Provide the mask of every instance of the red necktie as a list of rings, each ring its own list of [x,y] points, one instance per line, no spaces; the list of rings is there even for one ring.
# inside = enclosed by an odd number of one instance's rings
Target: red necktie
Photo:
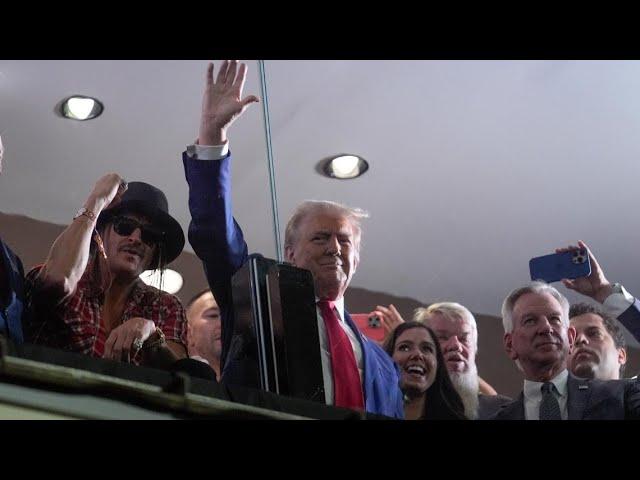
[[[352,346],[347,334],[339,324],[339,320],[334,310],[334,302],[323,300],[317,303],[325,324],[329,345],[331,360],[335,399],[334,404],[339,407],[364,410],[364,402],[360,378],[355,357]]]

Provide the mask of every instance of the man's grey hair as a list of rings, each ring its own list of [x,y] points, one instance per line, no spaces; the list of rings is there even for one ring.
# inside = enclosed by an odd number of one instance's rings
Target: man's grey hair
[[[331,213],[336,214],[348,220],[353,227],[354,243],[354,247],[357,254],[360,250],[361,230],[361,219],[370,217],[367,212],[358,208],[352,208],[336,202],[326,201],[306,200],[296,207],[286,226],[284,248],[291,247],[299,240],[299,229],[302,222],[305,218],[318,213]]]
[[[503,325],[505,333],[511,333],[513,330],[513,309],[518,299],[522,296],[529,293],[538,294],[548,294],[555,298],[560,304],[562,308],[562,320],[565,325],[569,326],[569,312],[570,304],[566,297],[559,292],[556,288],[546,283],[539,281],[534,281],[522,287],[517,288],[511,291],[502,304],[502,315]]]
[[[413,320],[426,323],[431,319],[432,315],[438,313],[445,317],[447,320],[462,319],[468,322],[471,327],[474,348],[477,351],[478,336],[477,325],[474,315],[467,308],[460,304],[455,302],[442,302],[432,304],[426,308],[420,307],[415,310]]]

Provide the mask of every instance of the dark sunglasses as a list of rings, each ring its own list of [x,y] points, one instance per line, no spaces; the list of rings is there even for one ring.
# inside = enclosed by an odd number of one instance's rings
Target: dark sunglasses
[[[156,245],[162,242],[164,238],[164,232],[147,225],[142,224],[136,220],[128,217],[116,217],[113,221],[113,226],[114,230],[118,235],[125,236],[131,235],[135,230],[139,228],[141,232],[141,238],[144,243],[150,246]]]

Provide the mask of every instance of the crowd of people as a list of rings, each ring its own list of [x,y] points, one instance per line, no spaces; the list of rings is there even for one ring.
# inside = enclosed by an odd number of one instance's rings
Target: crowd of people
[[[479,376],[476,361],[479,331],[474,315],[459,302],[444,302],[417,309],[412,319],[405,320],[394,306],[377,306],[373,314],[379,317],[388,334],[381,345],[359,332],[345,305],[344,296],[360,263],[361,224],[367,212],[330,201],[305,201],[296,208],[285,228],[284,255],[287,262],[312,272],[317,306],[316,312],[326,404],[402,419],[439,420],[492,420],[634,419],[640,417],[640,383],[634,378],[623,378],[627,355],[621,325],[640,341],[640,303],[619,284],[609,282],[593,253],[584,242],[557,249],[558,253],[577,250],[588,252],[592,272],[586,277],[563,280],[564,286],[594,300],[572,305],[554,286],[538,281],[515,287],[503,301],[504,351],[523,374],[523,391],[515,400],[498,394]],[[234,310],[230,279],[248,259],[248,247],[232,210],[231,153],[227,136],[230,127],[259,98],[242,94],[248,67],[235,61],[224,61],[214,77],[214,64],[208,64],[197,141],[182,152],[191,216],[188,239],[203,266],[209,286],[184,305],[176,297],[143,283],[138,276],[147,269],[161,271],[182,252],[186,238],[179,223],[169,213],[167,198],[161,190],[145,182],[127,182],[119,175],[111,172],[98,179],[85,203],[52,246],[45,262],[25,273],[19,258],[0,240],[0,333],[16,343],[27,342],[112,360],[165,369],[181,369],[200,378],[235,385],[256,386],[256,373],[233,345]],[[0,138],[0,174],[3,150]]]

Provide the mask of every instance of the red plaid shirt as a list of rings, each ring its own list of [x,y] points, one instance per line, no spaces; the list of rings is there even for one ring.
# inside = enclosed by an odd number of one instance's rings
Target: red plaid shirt
[[[33,269],[27,274],[25,287],[28,305],[31,309],[31,318],[26,328],[27,341],[34,343],[99,357],[104,354],[104,345],[108,337],[102,318],[102,311],[104,300],[104,291],[92,281],[89,267],[79,282],[73,295],[61,302],[59,294],[43,290],[42,280],[38,278],[42,265]],[[134,317],[141,317],[153,321],[163,332],[167,339],[186,346],[186,318],[184,309],[178,298],[146,284],[138,278],[124,308],[121,324]],[[139,359],[137,354],[132,361],[137,364]]]

